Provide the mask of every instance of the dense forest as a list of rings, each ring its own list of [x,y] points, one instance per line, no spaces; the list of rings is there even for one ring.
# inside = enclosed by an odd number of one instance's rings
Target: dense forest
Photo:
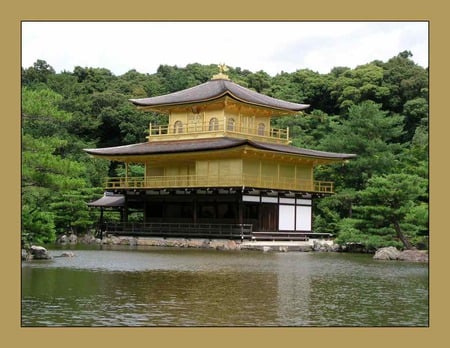
[[[273,127],[282,128],[289,127],[293,146],[336,152],[354,153],[359,156],[348,163],[317,168],[315,175],[317,180],[334,181],[336,194],[314,201],[314,232],[329,232],[335,234],[337,243],[359,243],[370,249],[391,245],[403,248],[428,248],[428,174],[429,170],[428,131],[428,70],[414,64],[410,51],[404,51],[385,62],[375,61],[354,68],[336,67],[325,75],[306,69],[271,76],[263,71],[254,72],[236,67],[230,67],[228,73],[232,81],[261,93],[284,100],[312,105],[305,114],[275,118]],[[210,79],[217,71],[217,65],[190,64],[185,67],[161,65],[155,74],[144,74],[131,70],[120,76],[115,76],[108,69],[76,66],[72,72],[64,71],[58,74],[45,60],[38,60],[30,67],[21,69],[22,87],[22,239],[27,242],[42,243],[54,242],[59,234],[71,232],[81,234],[88,232],[96,224],[98,211],[89,209],[86,203],[97,198],[103,193],[101,180],[108,176],[120,176],[124,170],[119,164],[89,157],[82,149],[87,148],[115,146],[145,141],[148,124],[167,124],[166,116],[137,110],[127,99],[166,94],[197,85]]]

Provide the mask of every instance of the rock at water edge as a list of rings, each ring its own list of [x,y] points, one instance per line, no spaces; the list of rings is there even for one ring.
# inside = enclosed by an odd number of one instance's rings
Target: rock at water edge
[[[47,250],[47,249],[41,246],[36,246],[32,245],[28,251],[31,256],[32,259],[37,260],[45,260],[52,259]]]
[[[401,252],[396,248],[391,246],[390,247],[386,247],[378,249],[375,254],[373,258],[373,259],[378,260],[397,260]]]
[[[398,260],[402,261],[417,262],[428,262],[429,260],[428,253],[427,251],[417,250],[403,250],[398,257]]]

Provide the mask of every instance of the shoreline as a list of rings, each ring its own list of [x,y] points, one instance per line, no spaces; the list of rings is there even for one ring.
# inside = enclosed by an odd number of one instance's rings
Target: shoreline
[[[88,234],[80,237],[72,234],[68,236],[63,235],[56,241],[54,245],[63,246],[87,245],[108,246],[122,246],[176,248],[185,248],[208,249],[230,251],[250,250],[266,252],[328,252],[373,254],[373,259],[383,261],[391,260],[429,263],[429,255],[428,250],[407,249],[403,250],[399,250],[393,246],[380,248],[372,252],[358,244],[342,246],[337,244],[332,240],[326,239],[310,239],[307,241],[246,241],[223,239],[214,239],[200,238],[196,239],[178,238],[146,237],[116,236],[110,236],[100,239]],[[30,252],[22,248],[22,259],[28,259]],[[39,246],[31,246],[31,249],[46,249]]]
[[[68,237],[62,235],[54,244],[62,247],[80,245],[148,247],[174,248],[209,249],[227,251],[241,251],[239,250],[270,252],[328,252],[373,254],[373,259],[381,261],[389,261],[393,260],[400,261],[429,263],[429,259],[428,250],[419,250],[415,249],[403,250],[399,250],[394,247],[386,247],[380,248],[373,252],[368,251],[358,245],[354,248],[351,246],[343,246],[336,244],[333,240],[317,239],[311,239],[307,241],[245,241],[222,239],[210,239],[200,238],[196,239],[178,238],[146,237],[116,236],[107,236],[102,239],[96,238],[91,235],[86,235],[79,238],[73,234]],[[40,246],[30,246],[37,254],[42,253],[42,256],[30,254],[30,250],[24,250],[22,247],[22,260],[35,259],[49,259],[48,254],[45,248]],[[74,255],[65,255],[63,252],[60,257]]]
[[[141,237],[117,236],[108,236],[101,239],[86,235],[80,238],[69,240],[64,239],[56,242],[56,244],[61,245],[81,244],[88,245],[120,245],[139,246],[162,247],[195,248],[204,249],[227,250],[255,250],[267,252],[272,251],[282,252],[293,251],[309,252],[312,251],[342,251],[340,246],[329,240],[310,239],[309,241],[246,241],[222,239],[192,238],[193,239],[181,238]]]

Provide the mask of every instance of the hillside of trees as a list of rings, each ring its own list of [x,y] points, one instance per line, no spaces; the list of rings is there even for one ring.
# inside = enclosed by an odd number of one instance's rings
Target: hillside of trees
[[[314,201],[314,232],[333,232],[338,243],[359,243],[370,249],[391,245],[403,248],[415,247],[428,248],[428,115],[429,111],[428,71],[413,62],[409,51],[404,51],[385,62],[375,61],[353,68],[335,67],[327,75],[304,69],[289,73],[283,72],[272,77],[263,71],[254,72],[231,66],[228,73],[232,81],[261,93],[284,100],[312,105],[305,114],[274,119],[274,127],[281,128],[289,127],[293,146],[336,152],[355,153],[359,157],[344,164],[316,168],[316,180],[334,181],[336,194]],[[123,171],[119,164],[89,157],[82,149],[122,145],[145,141],[149,124],[166,124],[166,116],[137,110],[127,99],[159,95],[173,92],[207,82],[217,71],[217,65],[190,64],[184,67],[161,65],[155,74],[142,74],[132,69],[119,77],[104,68],[77,67],[71,72],[65,71],[58,74],[45,60],[37,60],[33,66],[22,70],[22,239],[27,242],[42,243],[54,242],[59,234],[71,232],[79,234],[87,233],[98,220],[99,211],[88,209],[86,203],[102,195],[102,179],[108,176],[119,176]]]

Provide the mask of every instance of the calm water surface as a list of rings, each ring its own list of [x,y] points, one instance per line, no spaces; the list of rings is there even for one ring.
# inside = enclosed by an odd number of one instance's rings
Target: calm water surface
[[[429,326],[428,264],[374,261],[370,255],[330,253],[266,253],[254,251],[222,251],[199,249],[116,247],[85,248],[72,249],[76,256],[71,258],[58,258],[48,261],[22,262],[22,326],[210,326]],[[49,251],[53,255],[60,255],[62,251],[54,249]]]

